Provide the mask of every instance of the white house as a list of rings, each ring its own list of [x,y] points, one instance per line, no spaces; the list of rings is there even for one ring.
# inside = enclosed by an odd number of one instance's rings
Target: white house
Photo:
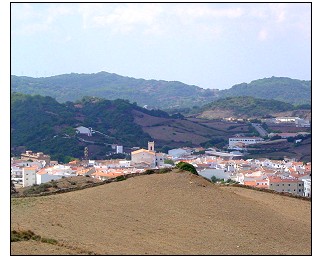
[[[46,170],[48,169],[41,169],[41,170],[37,172],[36,176],[37,184],[40,184],[48,182],[52,180],[56,180],[61,178],[63,176],[57,175],[55,175],[50,172],[50,173]]]
[[[44,168],[37,172],[36,177],[36,183],[39,184],[48,182],[52,180],[55,180],[60,179],[64,176],[65,177],[74,176],[77,174],[69,167],[71,166],[57,165],[52,167],[46,168]]]
[[[23,182],[22,180],[23,187],[31,186],[35,184],[36,184],[36,173],[37,167],[24,167],[22,170],[22,176]]]
[[[77,133],[82,134],[84,134],[88,136],[92,136],[92,128],[88,128],[83,126],[78,126],[80,127],[75,128]]]

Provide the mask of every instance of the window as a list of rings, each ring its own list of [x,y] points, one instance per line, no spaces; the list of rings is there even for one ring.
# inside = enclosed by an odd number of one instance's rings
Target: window
[[[297,190],[300,192],[301,192],[301,189]]]
[[[302,184],[299,184],[300,187]]]
[[[284,184],[281,185],[284,186]]]
[[[287,185],[290,186],[290,184]]]
[[[276,185],[279,186],[279,184]]]

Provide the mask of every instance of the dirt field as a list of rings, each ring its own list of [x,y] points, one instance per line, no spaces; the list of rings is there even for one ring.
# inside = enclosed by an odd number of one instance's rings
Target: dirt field
[[[40,197],[11,199],[11,230],[32,230],[35,234],[58,241],[57,245],[31,241],[11,242],[11,255],[54,255],[71,254],[128,255],[132,254],[139,255],[285,255],[311,255],[311,202],[279,195],[234,187],[218,187],[201,178],[188,173],[175,171],[170,173],[138,176],[123,181],[63,194]]]

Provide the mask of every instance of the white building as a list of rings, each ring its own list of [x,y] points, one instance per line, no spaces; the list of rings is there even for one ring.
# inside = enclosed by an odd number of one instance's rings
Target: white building
[[[304,196],[304,182],[295,178],[268,177],[269,183],[269,189],[279,192],[286,192],[301,196]]]
[[[123,153],[123,146],[121,146],[117,145],[116,148],[116,153],[118,154],[119,153]]]
[[[229,172],[225,169],[219,169],[208,168],[198,171],[198,174],[210,180],[211,180],[211,177],[214,176],[219,179],[224,179],[224,181],[228,180],[230,177],[230,172]]]
[[[23,187],[31,186],[35,184],[36,184],[36,173],[37,167],[24,167],[22,170],[22,176],[23,182],[22,180]]]
[[[53,180],[61,179],[63,177],[67,177],[74,176],[77,174],[69,167],[71,166],[57,165],[52,167],[46,168],[44,168],[37,172],[36,177],[36,183],[39,184],[45,183],[50,181]]]
[[[311,177],[307,178],[301,180],[304,182],[304,196],[307,197],[311,197]]]
[[[84,134],[88,136],[92,136],[92,128],[88,128],[83,126],[78,126],[80,127],[75,128],[77,133],[82,134]]]
[[[231,137],[233,138],[229,138],[229,148],[231,148],[237,146],[239,144],[249,145],[254,144],[260,143],[265,139],[263,139],[259,137]]]
[[[179,158],[185,155],[191,155],[192,151],[193,150],[189,149],[177,148],[178,149],[174,149],[168,150],[168,155],[171,156],[173,157],[171,158]]]
[[[148,142],[148,149],[141,149],[131,152],[131,163],[134,164],[145,164],[152,168],[156,167],[160,167],[164,165],[164,154],[162,153],[156,153],[154,149],[154,141],[150,142]]]

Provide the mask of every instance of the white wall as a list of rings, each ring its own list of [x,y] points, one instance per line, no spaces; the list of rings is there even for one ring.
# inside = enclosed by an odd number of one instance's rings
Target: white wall
[[[37,183],[38,184],[40,184],[48,182],[52,180],[57,180],[62,178],[62,176],[56,175],[52,175],[47,173],[45,174],[40,174],[42,175],[38,174],[36,175]]]
[[[22,172],[23,180],[23,187],[31,186],[35,184],[36,184],[36,170],[29,169],[25,168],[24,167]]]
[[[231,174],[223,169],[205,169],[207,170],[198,171],[198,174],[206,178],[211,179],[212,176],[214,176],[220,179],[224,179],[225,181],[229,179]]]

